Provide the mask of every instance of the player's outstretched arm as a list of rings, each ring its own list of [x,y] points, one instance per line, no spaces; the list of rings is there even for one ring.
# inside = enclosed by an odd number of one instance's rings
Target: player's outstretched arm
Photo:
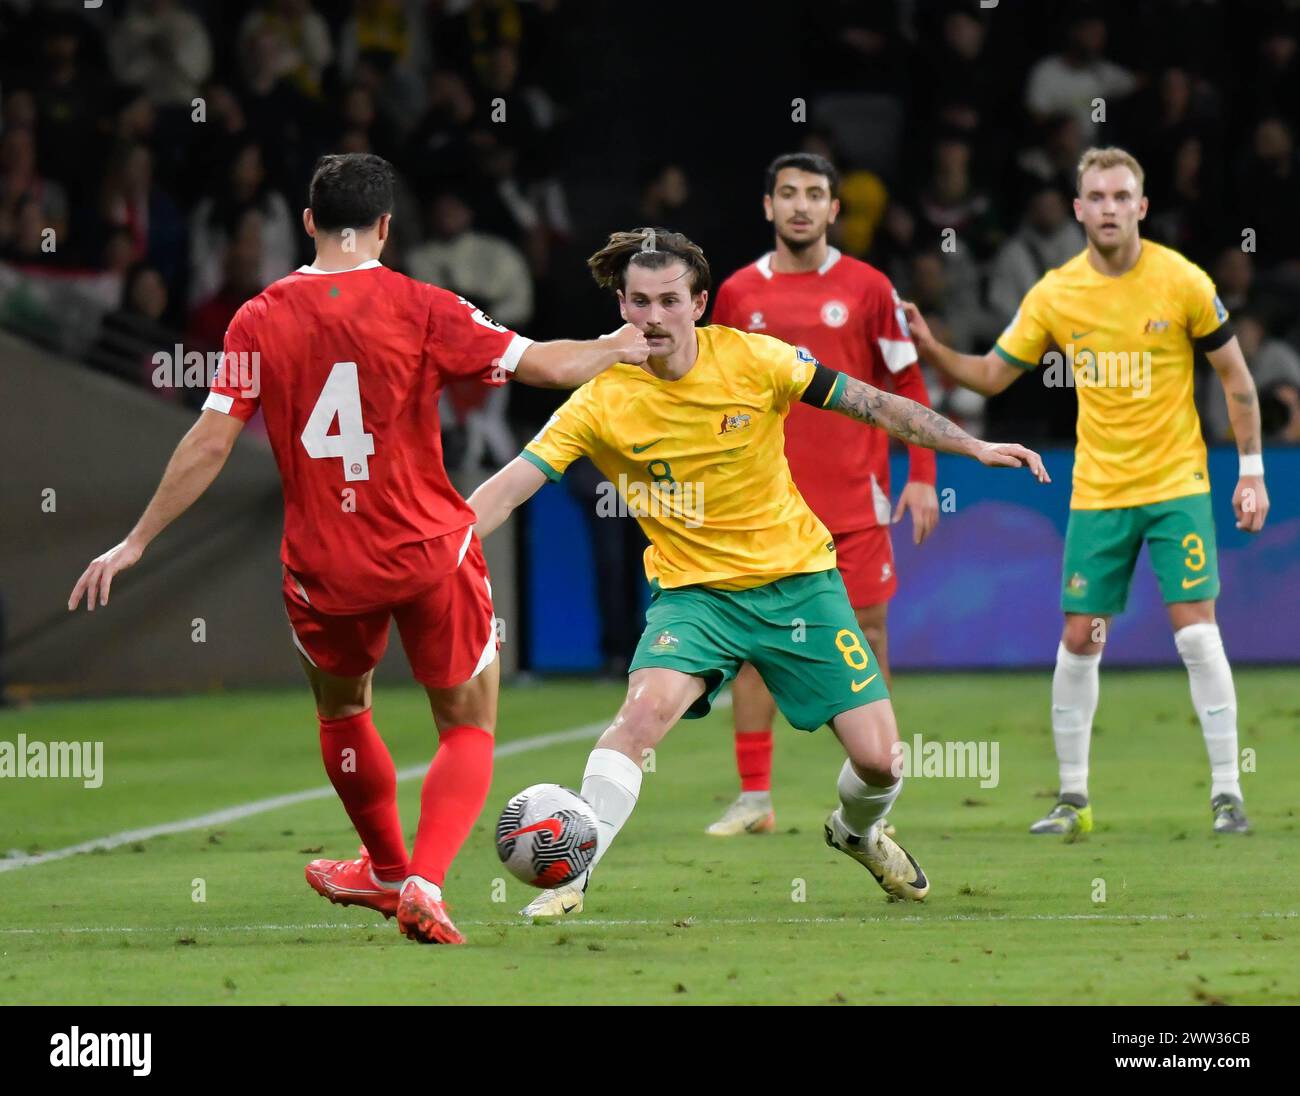
[[[517,457],[477,488],[467,501],[478,517],[474,528],[481,540],[499,527],[517,507],[529,499],[547,480],[546,475],[537,467],[522,457]]]
[[[156,492],[135,526],[123,541],[91,562],[75,585],[68,602],[68,610],[76,609],[84,593],[88,610],[93,611],[97,603],[107,605],[113,576],[136,563],[152,540],[196,501],[213,481],[224,465],[244,424],[242,419],[207,409],[178,445],[169,461]]]
[[[1261,415],[1255,384],[1237,339],[1234,335],[1227,343],[1206,355],[1223,385],[1233,434],[1238,446],[1240,466],[1239,478],[1232,500],[1238,529],[1254,533],[1262,530],[1269,508],[1269,500],[1263,472]]]
[[[524,352],[515,370],[515,379],[538,387],[576,388],[616,363],[641,364],[649,355],[649,346],[640,330],[629,322],[616,331],[593,340],[560,340],[531,344]]]
[[[988,443],[975,438],[935,411],[909,399],[882,391],[858,379],[842,374],[845,384],[836,401],[829,409],[882,429],[906,443],[971,457],[988,466],[1001,467],[1019,467],[1026,464],[1041,483],[1051,482],[1040,457],[1036,452],[1013,443]]]
[[[911,335],[921,358],[949,375],[959,384],[986,396],[996,395],[1006,389],[1014,381],[1024,374],[1024,370],[1012,366],[992,350],[982,356],[959,353],[936,340],[915,303],[904,301],[902,305]]]

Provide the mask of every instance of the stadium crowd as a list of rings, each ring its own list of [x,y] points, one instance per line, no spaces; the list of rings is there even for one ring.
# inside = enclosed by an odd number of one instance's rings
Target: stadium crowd
[[[1293,209],[1300,178],[1300,16],[1279,4],[1159,0],[1138,4],[997,4],[932,0],[827,0],[809,8],[788,35],[769,33],[790,11],[745,4],[747,28],[730,13],[678,4],[680,41],[644,31],[634,10],[585,0],[127,0],[91,8],[79,0],[0,0],[0,323],[128,381],[197,407],[204,392],[153,384],[155,351],[219,349],[226,324],[242,302],[311,257],[299,219],[312,162],[324,151],[375,151],[395,164],[400,181],[388,265],[467,296],[502,322],[536,337],[595,333],[616,323],[581,262],[612,229],[655,223],[691,234],[713,259],[715,283],[770,244],[757,199],[763,163],[796,147],[830,154],[843,171],[836,246],[876,264],[923,310],[939,338],[962,350],[986,350],[1035,279],[1083,247],[1070,207],[1078,155],[1092,143],[1125,145],[1143,161],[1151,207],[1144,234],[1178,248],[1213,275],[1258,380],[1270,442],[1300,442],[1300,226]],[[501,464],[554,403],[549,393],[454,391],[444,414],[455,462]],[[935,405],[977,430],[1041,442],[1073,439],[1074,392],[1024,383],[987,402],[929,376]],[[1228,440],[1229,424],[1218,385],[1199,383],[1203,425],[1211,441]],[[626,98],[599,91],[624,81]]]

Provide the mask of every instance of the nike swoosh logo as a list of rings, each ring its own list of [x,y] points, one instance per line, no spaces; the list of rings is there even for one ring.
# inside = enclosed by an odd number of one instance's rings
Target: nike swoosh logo
[[[552,840],[558,840],[562,833],[563,825],[559,819],[549,818],[526,827],[521,828],[501,836],[501,840],[506,840],[523,834],[545,830],[550,832]]]
[[[1207,708],[1207,714],[1212,715],[1218,714],[1228,709],[1228,705],[1224,705],[1216,708]]]
[[[1082,332],[1077,332],[1071,331],[1071,339],[1077,339],[1082,338],[1094,332],[1097,329],[1089,329]]]
[[[577,904],[575,903],[571,905],[562,905],[562,910],[565,915],[571,912],[575,909]]]
[[[1186,578],[1182,578],[1182,588],[1186,590],[1208,581],[1211,576],[1202,576],[1194,580],[1190,580]]]
[[[860,682],[852,682],[851,685],[852,691],[855,693],[859,692],[879,676],[878,673],[873,675],[864,681]]]
[[[634,454],[639,454],[658,444],[658,443],[664,439],[660,438],[646,445],[640,446],[633,444],[632,449]]]

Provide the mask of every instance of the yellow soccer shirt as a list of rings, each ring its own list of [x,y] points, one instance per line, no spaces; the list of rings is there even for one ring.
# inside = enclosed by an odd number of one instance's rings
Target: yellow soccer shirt
[[[1173,250],[1144,239],[1138,262],[1118,278],[1102,275],[1089,264],[1086,251],[1043,276],[1023,299],[1020,309],[996,343],[995,351],[1011,364],[1032,371],[1049,348],[1046,383],[1075,383],[1079,406],[1071,508],[1108,509],[1138,506],[1210,491],[1205,450],[1193,397],[1193,342],[1220,329],[1228,317],[1208,274]]]
[[[828,531],[803,500],[792,479],[784,452],[784,418],[813,378],[815,361],[805,352],[769,336],[712,326],[697,328],[698,355],[693,366],[678,380],[662,380],[636,365],[616,364],[577,389],[521,454],[555,481],[578,458],[587,455],[616,490],[629,514],[637,518],[650,541],[644,560],[648,580],[665,588],[702,584],[728,590],[747,589],[793,574],[827,570],[837,565],[834,546]],[[613,513],[620,500],[612,497],[597,502]],[[835,399],[839,383],[826,397],[827,406]]]

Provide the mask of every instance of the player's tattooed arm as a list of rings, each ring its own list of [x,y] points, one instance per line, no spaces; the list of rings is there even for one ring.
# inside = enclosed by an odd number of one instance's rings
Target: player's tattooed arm
[[[973,437],[935,411],[910,399],[885,392],[863,381],[844,375],[844,385],[831,409],[839,413],[882,429],[906,443],[971,457],[986,465],[1012,467],[1027,465],[1041,482],[1050,482],[1039,455],[1019,445],[987,443]]]
[[[1236,336],[1216,349],[1207,351],[1207,357],[1218,375],[1224,389],[1231,428],[1244,464],[1232,500],[1238,528],[1250,532],[1262,530],[1269,507],[1269,499],[1262,472],[1262,430],[1260,408],[1255,384]],[[1246,458],[1253,458],[1257,469],[1247,468]]]

